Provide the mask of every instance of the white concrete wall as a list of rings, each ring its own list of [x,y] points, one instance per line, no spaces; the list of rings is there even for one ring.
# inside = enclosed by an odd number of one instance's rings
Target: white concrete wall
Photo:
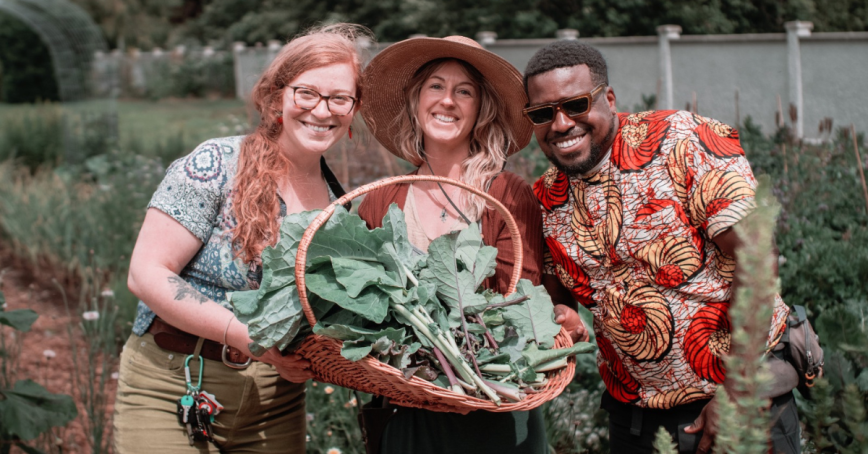
[[[779,95],[785,122],[789,124],[790,91],[789,87],[787,34],[717,35],[684,35],[670,42],[675,108],[684,109],[696,94],[698,113],[731,124],[736,122],[735,91],[739,92],[739,117],[742,122],[748,115],[767,133],[774,131]],[[868,131],[868,32],[853,33],[816,33],[800,40],[804,111],[804,138],[819,137],[818,124],[825,117],[831,117],[836,128],[854,123],[859,131]],[[657,35],[648,37],[578,38],[600,50],[608,64],[610,84],[616,91],[618,110],[629,111],[642,104],[642,95],[658,94],[658,82],[661,72],[660,52]],[[236,80],[239,98],[247,99],[264,63],[268,61],[266,48],[236,48],[236,61],[236,74],[243,74],[243,80]],[[554,39],[535,39],[531,40],[498,40],[488,45],[488,49],[504,57],[522,71],[533,54]],[[372,56],[390,43],[381,43],[371,50]]]

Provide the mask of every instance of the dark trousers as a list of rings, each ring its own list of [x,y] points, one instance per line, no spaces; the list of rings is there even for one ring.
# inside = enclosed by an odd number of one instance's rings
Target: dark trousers
[[[611,454],[654,454],[653,443],[660,426],[664,427],[678,445],[678,452],[684,454],[694,454],[703,433],[689,434],[684,432],[684,428],[692,424],[708,401],[696,401],[667,410],[647,409],[619,402],[607,392],[602,397],[601,407],[609,413],[609,431]],[[800,454],[800,433],[798,417],[792,392],[773,398],[770,413],[774,422],[770,433],[771,453]]]

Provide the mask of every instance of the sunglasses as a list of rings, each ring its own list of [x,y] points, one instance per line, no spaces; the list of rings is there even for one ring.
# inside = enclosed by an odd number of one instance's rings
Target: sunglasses
[[[596,96],[606,88],[607,84],[600,84],[589,93],[584,94],[571,98],[557,102],[542,104],[525,108],[523,110],[524,115],[535,125],[543,125],[553,121],[558,110],[560,110],[569,117],[577,117],[588,113]]]

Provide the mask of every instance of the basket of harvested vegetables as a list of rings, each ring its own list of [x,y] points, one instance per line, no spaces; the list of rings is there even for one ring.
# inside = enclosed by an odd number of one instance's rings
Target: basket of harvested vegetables
[[[482,281],[494,272],[497,249],[484,245],[477,224],[433,240],[426,255],[409,244],[403,213],[393,204],[384,218],[382,228],[369,230],[363,220],[342,207],[348,201],[385,185],[434,180],[462,188],[485,198],[504,218],[513,239],[516,265],[522,263],[521,239],[512,216],[498,200],[459,181],[433,176],[398,176],[365,185],[340,198],[324,210],[287,216],[282,223],[280,242],[262,252],[263,278],[260,289],[229,295],[238,317],[249,326],[253,353],[275,346],[309,359],[316,380],[386,397],[394,404],[437,411],[465,413],[475,410],[502,412],[530,410],[557,396],[574,377],[575,354],[592,352],[595,347],[587,343],[573,344],[567,332],[554,322],[551,300],[543,288],[520,278],[521,266],[514,268],[507,296],[481,288]]]

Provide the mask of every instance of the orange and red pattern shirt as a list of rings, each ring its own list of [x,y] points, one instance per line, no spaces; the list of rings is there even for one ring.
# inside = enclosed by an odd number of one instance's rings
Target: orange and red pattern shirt
[[[728,311],[735,260],[718,249],[712,239],[747,215],[753,208],[756,182],[739,142],[737,131],[725,124],[684,111],[651,111],[633,114],[619,114],[620,125],[608,159],[593,174],[572,178],[552,167],[534,184],[534,191],[543,208],[544,234],[550,254],[546,261],[546,273],[556,275],[577,301],[592,311],[598,347],[598,367],[609,393],[619,401],[644,407],[664,409],[710,397],[726,376],[721,355],[730,349],[730,325]],[[789,311],[778,295],[769,333],[770,340],[778,338]]]

